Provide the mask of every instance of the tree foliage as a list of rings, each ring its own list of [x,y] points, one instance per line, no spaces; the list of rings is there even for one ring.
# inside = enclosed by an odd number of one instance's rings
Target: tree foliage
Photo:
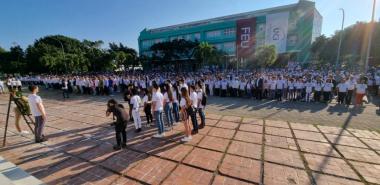
[[[254,62],[257,66],[265,68],[266,67],[271,67],[275,62],[277,58],[276,47],[273,45],[265,45],[267,46],[262,46],[256,49],[255,53],[254,54]]]
[[[323,35],[316,39],[316,41],[312,43],[312,46],[310,50],[312,54],[312,58],[316,66],[321,68],[324,67],[331,67],[335,65],[337,54],[339,42],[340,34],[343,34],[341,52],[339,63],[343,68],[347,68],[352,69],[354,65],[357,68],[363,67],[365,58],[366,57],[367,43],[369,31],[369,24],[362,22],[357,22],[357,23],[344,29],[343,31],[338,31],[330,37]],[[370,65],[375,66],[380,66],[380,24],[377,22],[374,27],[373,37],[371,51],[371,56]]]
[[[137,52],[133,49],[121,44],[110,43],[109,49],[102,49],[103,41],[99,40],[95,41],[86,40],[80,41],[76,39],[60,35],[52,35],[38,39],[32,44],[27,47],[25,51],[19,46],[11,47],[9,51],[0,48],[0,72],[9,73],[27,73],[31,72],[38,73],[64,73],[77,72],[100,71],[108,71],[118,69],[118,64],[126,66],[135,66],[139,64],[139,60]]]

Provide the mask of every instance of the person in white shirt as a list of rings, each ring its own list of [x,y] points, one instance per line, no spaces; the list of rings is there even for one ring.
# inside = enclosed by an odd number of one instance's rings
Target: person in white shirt
[[[173,129],[174,122],[173,117],[173,113],[172,115],[173,109],[173,104],[172,104],[174,100],[173,95],[172,89],[170,83],[166,83],[164,87],[165,88],[164,97],[164,110],[168,127],[168,129]]]
[[[346,104],[348,107],[351,103],[353,94],[355,89],[356,83],[353,76],[351,76],[346,82],[348,89],[348,90],[346,98]]]
[[[346,98],[347,93],[348,91],[348,87],[346,81],[343,79],[341,79],[341,81],[337,86],[338,102],[339,104],[343,104]]]
[[[62,85],[61,83],[63,93],[61,94],[63,94],[63,98],[64,100],[69,98],[68,87],[68,82],[66,78],[62,80]]]
[[[38,86],[33,85],[33,86],[30,87],[30,89],[32,93],[28,97],[28,101],[30,108],[31,112],[35,119],[35,142],[38,143],[42,142],[47,141],[43,133],[44,128],[47,118],[44,106],[43,106],[41,97],[36,94],[39,92]]]
[[[181,113],[185,129],[185,137],[181,139],[181,141],[186,142],[190,141],[192,138],[191,131],[191,127],[189,121],[189,117],[192,112],[193,108],[192,110],[191,104],[192,104],[190,99],[189,94],[187,89],[183,87],[182,89],[181,87],[181,99],[180,101]]]
[[[133,96],[132,97],[130,101],[130,104],[132,104],[132,114],[135,126],[135,131],[136,133],[141,132],[141,120],[139,108],[140,108],[141,100],[139,96],[136,88],[133,88],[132,91]]]
[[[142,92],[144,92],[143,100],[142,101],[144,105],[144,111],[146,116],[147,122],[147,127],[150,127],[150,123],[154,122],[153,121],[152,108],[151,109],[152,101],[152,96],[149,90],[147,89],[146,89]]]
[[[305,96],[305,100],[306,102],[310,102],[311,100],[311,95],[313,91],[313,88],[314,84],[310,81],[312,80],[308,80],[306,84],[305,85],[305,92],[306,92]]]
[[[318,77],[315,83],[314,84],[314,101],[316,102],[320,102],[321,100],[322,90],[322,86],[323,86],[322,82],[319,77]]]
[[[325,103],[329,103],[331,99],[331,94],[333,86],[332,80],[331,79],[327,79],[325,83],[323,85],[323,98],[325,102]]]
[[[152,109],[154,113],[154,118],[155,116],[156,123],[158,130],[158,134],[157,134],[152,137],[160,138],[165,136],[164,130],[163,117],[163,103],[164,99],[159,87],[157,83],[153,83],[153,88],[152,105]]]
[[[192,110],[193,108],[192,114],[190,114],[191,119],[193,127],[192,134],[197,134],[199,129],[198,122],[196,117],[198,102],[198,96],[196,92],[196,89],[194,85],[191,85],[190,88],[190,98],[192,105]]]
[[[270,88],[270,99],[274,100],[273,99],[275,98],[276,92],[276,82],[277,84],[276,79],[276,77],[272,77],[270,81],[269,80]]]
[[[226,97],[228,85],[228,83],[226,79],[225,79],[221,81],[221,94],[220,92],[221,96],[222,97]]]
[[[180,121],[179,108],[179,101],[180,93],[178,89],[178,87],[179,86],[175,85],[173,87],[173,111],[174,119],[176,123],[173,124],[175,125]]]
[[[358,107],[360,105],[362,105],[363,97],[366,95],[367,91],[367,84],[365,84],[365,80],[364,79],[360,79],[358,83],[357,85],[356,83],[356,91],[355,102],[355,106]]]
[[[288,82],[288,94],[287,98],[291,101],[294,101],[295,99],[295,83],[293,78],[291,78]]]
[[[3,94],[5,92],[4,83],[0,78],[0,94]]]
[[[202,83],[203,82],[199,81],[198,82],[196,85],[197,102],[197,111],[199,114],[201,120],[201,124],[199,125],[199,129],[201,129],[205,127],[205,114],[204,110],[206,105],[205,104],[203,100],[205,94],[204,93],[202,90]]]

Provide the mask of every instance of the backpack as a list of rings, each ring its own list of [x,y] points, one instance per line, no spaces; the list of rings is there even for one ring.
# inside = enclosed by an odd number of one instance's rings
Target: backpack
[[[201,104],[202,106],[206,106],[207,102],[207,96],[205,92],[202,92],[202,97]]]

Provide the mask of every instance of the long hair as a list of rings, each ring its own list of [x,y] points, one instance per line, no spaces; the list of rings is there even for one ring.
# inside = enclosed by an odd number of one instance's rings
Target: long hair
[[[191,102],[188,91],[184,86],[182,89],[181,87],[181,96],[185,99],[187,107],[190,106],[191,106]]]
[[[166,91],[168,95],[169,100],[172,101],[174,100],[173,96],[172,89],[169,84],[166,84],[165,87]]]

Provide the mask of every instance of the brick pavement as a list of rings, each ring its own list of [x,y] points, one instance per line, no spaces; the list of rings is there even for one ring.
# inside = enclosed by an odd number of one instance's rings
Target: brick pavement
[[[66,103],[50,97],[44,99],[49,115],[46,131],[49,141],[42,144],[34,144],[31,135],[22,136],[15,133],[12,116],[11,118],[6,147],[0,149],[0,155],[48,184],[176,184],[212,184],[217,185],[260,184],[327,184],[331,185],[356,184],[380,184],[379,176],[380,172],[380,133],[373,131],[356,129],[355,127],[344,129],[331,126],[319,125],[312,119],[308,120],[314,124],[305,124],[301,121],[262,119],[258,117],[243,117],[245,113],[232,115],[207,114],[206,127],[188,143],[182,143],[178,140],[182,137],[183,125],[178,125],[162,139],[154,139],[150,137],[156,132],[154,127],[144,128],[142,133],[135,135],[131,123],[128,129],[128,148],[120,151],[112,151],[112,145],[115,141],[112,128],[109,124],[113,119],[104,117],[105,102],[108,98],[102,97],[75,97]],[[5,106],[0,106],[0,133],[4,132]],[[6,105],[6,97],[0,95],[0,105]],[[289,115],[294,114],[288,110]]]

